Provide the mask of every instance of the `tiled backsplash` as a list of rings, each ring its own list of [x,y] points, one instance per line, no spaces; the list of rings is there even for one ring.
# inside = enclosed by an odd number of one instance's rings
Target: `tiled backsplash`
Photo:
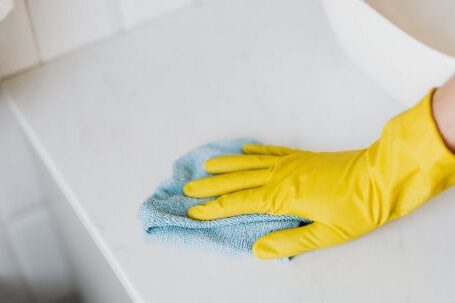
[[[96,41],[116,34],[123,30],[129,29],[143,22],[190,3],[192,0],[15,0],[15,6],[13,10],[0,24],[0,78],[13,74],[32,66],[52,59],[65,53]]]
[[[152,18],[157,17],[167,12],[181,7],[189,3],[192,0],[119,0],[119,5],[120,17],[122,21],[122,26],[126,29],[131,28],[135,26]]]
[[[18,303],[41,302],[53,302],[74,291],[68,263],[60,246],[57,233],[53,226],[46,204],[47,194],[43,192],[42,185],[35,168],[36,163],[31,150],[12,113],[9,109],[2,95],[0,95],[0,155],[0,217],[0,302]]]

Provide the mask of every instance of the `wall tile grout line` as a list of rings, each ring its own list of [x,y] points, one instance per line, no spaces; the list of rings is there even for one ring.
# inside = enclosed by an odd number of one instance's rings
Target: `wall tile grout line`
[[[52,225],[51,213],[46,206],[46,202],[49,198],[49,193],[40,190],[44,185],[38,175],[38,168],[35,163],[36,159],[31,158],[33,151],[22,128],[18,123],[13,111],[11,111],[4,93],[0,91],[0,119],[2,123],[0,137],[0,144],[5,144],[5,154],[0,155],[3,165],[7,161],[14,164],[4,166],[6,170],[0,184],[0,208],[2,212],[0,218],[0,229],[2,236],[0,245],[4,247],[5,253],[0,255],[6,264],[0,264],[0,276],[7,282],[12,281],[11,295],[20,300],[16,302],[43,302],[48,299],[57,299],[75,289],[69,289],[75,283],[70,283],[70,277],[67,265],[68,261],[56,236],[56,227]],[[4,303],[5,296],[10,299],[9,292],[3,293],[0,286],[0,301]],[[13,152],[18,149],[25,151],[20,153]],[[14,156],[3,158],[9,154],[14,154]]]
[[[10,226],[32,214],[37,212],[42,211],[42,210],[44,206],[43,201],[38,201],[40,202],[33,203],[30,208],[24,209],[22,209],[18,211],[9,217],[4,219],[3,223],[7,226]]]
[[[140,1],[126,0],[122,0],[106,1],[105,10],[109,12],[105,14],[104,22],[110,27],[110,31],[102,33],[97,37],[91,40],[72,41],[71,38],[66,42],[62,42],[60,46],[52,45],[52,51],[49,55],[49,36],[53,33],[48,33],[49,29],[49,22],[58,22],[46,15],[48,10],[43,10],[41,3],[41,10],[37,11],[34,8],[35,4],[34,0],[20,0],[23,4],[23,12],[25,20],[23,26],[27,26],[30,30],[30,44],[29,48],[33,48],[37,60],[18,70],[0,76],[0,81],[10,79],[34,69],[47,63],[99,43],[133,29],[140,27],[145,23],[186,7],[195,2],[192,0],[175,0],[164,3],[160,4],[152,4],[143,5]],[[61,35],[56,37],[54,35],[52,42],[63,37],[68,37],[61,33],[68,32],[67,24],[60,24],[61,30],[56,31]],[[139,16],[135,10],[140,10],[145,11],[144,16]],[[47,27],[42,28],[43,18],[48,21]],[[71,40],[73,44],[69,48],[65,48],[69,42]],[[90,31],[81,34],[81,35],[90,36]],[[98,20],[95,21],[91,20],[95,24],[102,22]]]

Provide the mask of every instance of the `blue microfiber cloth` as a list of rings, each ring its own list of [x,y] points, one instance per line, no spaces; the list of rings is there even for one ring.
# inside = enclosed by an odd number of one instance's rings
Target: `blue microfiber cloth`
[[[203,167],[204,162],[208,159],[217,156],[242,153],[242,146],[246,143],[257,143],[251,140],[243,139],[237,139],[204,145],[184,155],[175,161],[171,178],[159,185],[154,194],[143,203],[139,210],[139,216],[145,231],[156,236],[161,239],[170,240],[195,246],[217,248],[231,253],[252,254],[252,245],[260,237],[273,231],[297,227],[302,224],[308,224],[310,221],[295,216],[276,216],[264,214],[243,215],[208,221],[201,221],[190,219],[187,215],[187,208],[202,203],[211,199],[202,199],[190,198],[183,195],[182,188],[188,181],[208,176]]]

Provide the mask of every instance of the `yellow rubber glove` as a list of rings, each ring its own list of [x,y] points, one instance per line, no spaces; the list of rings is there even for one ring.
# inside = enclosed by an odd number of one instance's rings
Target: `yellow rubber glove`
[[[190,182],[184,186],[184,194],[199,198],[219,195],[217,199],[189,209],[188,214],[192,219],[209,220],[244,214],[263,213],[278,215],[292,215],[310,219],[314,223],[301,227],[273,232],[257,240],[253,247],[254,256],[265,259],[291,256],[314,249],[330,246],[344,242],[369,232],[394,219],[402,216],[417,208],[437,194],[455,183],[455,155],[448,150],[441,137],[432,116],[431,105],[432,91],[414,107],[392,119],[385,125],[381,138],[366,149],[341,152],[312,152],[271,146],[247,145],[243,147],[244,155],[226,156],[209,159],[205,165],[207,171],[216,175]]]

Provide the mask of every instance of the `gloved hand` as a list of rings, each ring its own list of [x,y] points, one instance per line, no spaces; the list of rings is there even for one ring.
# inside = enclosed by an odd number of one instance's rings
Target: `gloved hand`
[[[244,214],[263,213],[277,215],[293,215],[310,219],[314,223],[301,227],[273,232],[257,240],[253,247],[254,256],[265,259],[291,256],[314,249],[330,246],[344,242],[369,232],[394,219],[405,215],[418,207],[443,190],[455,183],[455,155],[448,150],[439,134],[432,116],[430,92],[419,104],[389,121],[384,128],[381,138],[366,149],[340,152],[312,152],[279,147],[247,144],[243,147],[244,155],[226,156],[209,159],[205,164],[207,171],[216,175],[190,182],[184,186],[184,194],[198,198],[214,196],[219,198],[188,209],[188,216],[203,221]]]

